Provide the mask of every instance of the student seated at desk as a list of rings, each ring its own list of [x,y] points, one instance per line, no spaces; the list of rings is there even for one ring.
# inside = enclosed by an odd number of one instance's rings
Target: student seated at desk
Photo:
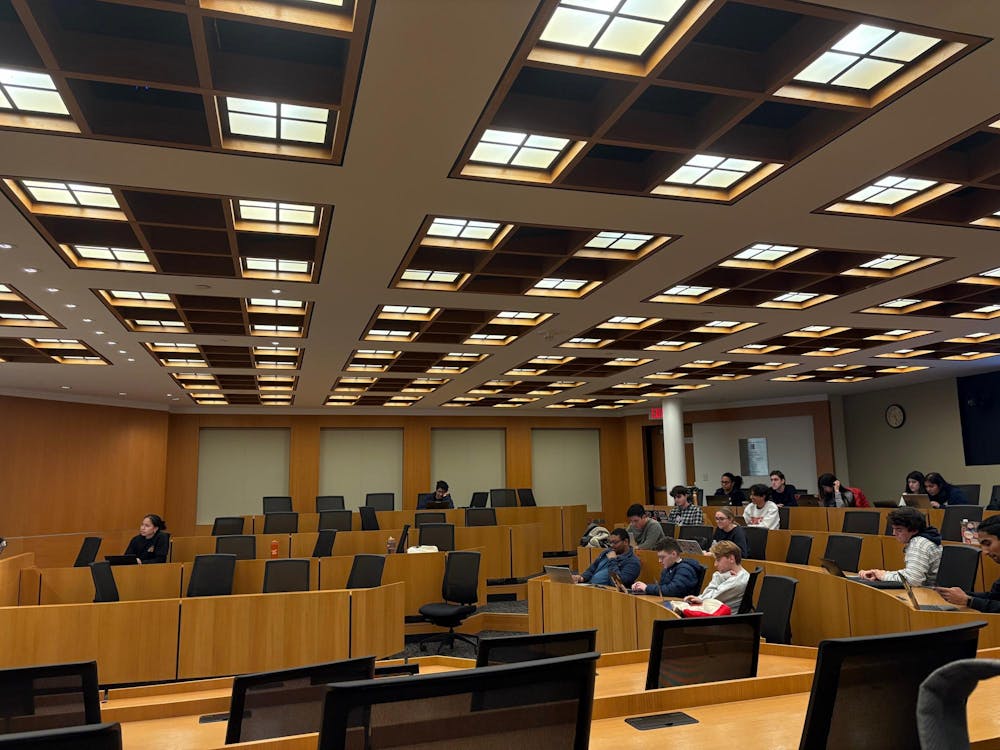
[[[679,544],[673,538],[663,538],[656,545],[657,558],[662,568],[658,583],[647,584],[637,581],[632,586],[633,592],[664,597],[683,597],[698,593],[706,568],[698,561],[682,558]]]
[[[610,548],[606,550],[580,575],[574,575],[573,580],[577,583],[589,583],[599,585],[611,585],[611,572],[617,573],[624,585],[628,587],[638,578],[641,567],[640,560],[629,545],[629,538],[627,530],[623,528],[615,528],[608,537]]]
[[[934,589],[948,602],[955,605],[968,607],[981,612],[1000,614],[1000,578],[993,585],[989,592],[976,592],[968,593],[957,587]],[[982,554],[1000,564],[1000,516],[992,516],[980,522],[977,532]]]
[[[665,536],[659,522],[649,517],[641,504],[632,504],[627,511],[627,519],[635,537],[635,548],[646,550],[658,549],[657,545]]]
[[[828,507],[871,507],[867,499],[858,488],[852,488],[842,485],[838,478],[831,473],[826,473],[818,477],[818,497],[823,506]]]
[[[742,489],[742,477],[728,472],[726,472],[721,475],[720,486],[714,493],[715,497],[724,496],[729,500],[729,504],[733,506],[741,506],[747,502],[747,498],[745,493]]]
[[[667,518],[667,522],[679,525],[700,525],[704,524],[702,509],[691,502],[689,488],[678,485],[671,489],[670,494],[674,499],[675,506]]]
[[[743,515],[748,525],[759,525],[771,530],[779,529],[780,517],[777,504],[768,499],[768,490],[763,484],[755,484],[750,489],[750,502],[744,509]]]
[[[435,493],[426,493],[419,496],[416,510],[421,510],[430,508],[437,509],[450,509],[454,508],[454,504],[449,492],[449,485],[444,481],[436,481]]]
[[[794,485],[787,484],[783,473],[778,470],[772,470],[769,475],[771,488],[768,498],[778,506],[796,507],[798,505],[796,497],[797,490]]]
[[[934,526],[928,526],[922,512],[915,508],[903,507],[892,510],[887,516],[894,537],[904,545],[904,569],[896,571],[889,571],[874,569],[859,571],[859,576],[868,580],[899,581],[902,574],[912,586],[933,586],[937,577],[942,551],[940,532]]]
[[[700,605],[707,599],[716,599],[729,606],[733,613],[738,612],[750,574],[741,565],[742,557],[739,547],[732,542],[723,541],[714,543],[710,551],[714,555],[716,572],[712,577],[708,585],[700,595],[684,597],[689,604]]]
[[[166,524],[160,516],[155,514],[150,514],[143,517],[139,529],[139,534],[131,540],[123,554],[127,556],[136,556],[141,564],[165,563],[169,552],[169,536],[166,532]]]
[[[933,508],[941,508],[951,505],[963,505],[970,503],[962,491],[949,483],[937,472],[930,472],[925,476],[924,487]]]
[[[744,558],[749,556],[748,541],[744,529],[736,523],[734,511],[727,507],[716,507],[714,517],[717,527],[713,535],[713,542],[724,541],[731,541],[739,547]]]

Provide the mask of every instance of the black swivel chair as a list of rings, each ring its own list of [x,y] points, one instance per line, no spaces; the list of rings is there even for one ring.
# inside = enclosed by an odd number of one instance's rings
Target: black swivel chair
[[[936,583],[939,587],[957,587],[967,591],[972,591],[976,588],[975,584],[981,553],[978,549],[969,545],[943,545]]]
[[[263,513],[266,514],[274,512],[290,512],[293,510],[292,505],[292,498],[289,496],[263,496]]]
[[[375,510],[384,511],[389,511],[394,510],[394,493],[367,493],[365,505]]]
[[[790,620],[797,583],[796,579],[790,577],[765,575],[762,582],[756,608],[763,616],[761,628],[761,634],[768,643],[791,644]]]
[[[736,614],[748,614],[754,611],[754,605],[753,600],[757,579],[763,571],[763,567],[757,566],[754,570],[749,572],[749,576],[740,605]]]
[[[1000,483],[992,486],[991,494],[989,501],[989,505],[993,506],[994,505],[1000,504]]]
[[[494,508],[478,507],[465,508],[465,523],[466,527],[486,526],[497,526],[496,512]]]
[[[320,513],[331,510],[343,510],[345,507],[345,500],[344,496],[332,495],[326,495],[322,496],[316,496],[316,512]]]
[[[111,602],[119,602],[119,594],[114,577],[112,568],[109,562],[104,561],[102,562],[94,562],[89,565],[95,590],[95,597],[93,601],[96,603]]]
[[[4,735],[0,735],[0,749],[9,750],[62,750],[67,747],[76,750],[121,750],[122,746],[120,723],[99,723],[94,725],[16,733]]]
[[[264,515],[264,526],[262,534],[283,534],[298,533],[298,528],[299,514],[294,512],[273,512]]]
[[[978,505],[980,501],[981,489],[981,484],[961,484],[959,485],[953,485],[957,488],[962,491],[969,503],[973,505]]]
[[[474,508],[481,508],[486,507],[489,497],[489,492],[473,492],[469,507]]]
[[[254,535],[232,535],[216,537],[216,554],[230,554],[239,560],[251,560],[256,559],[256,539]]]
[[[675,523],[663,521],[660,524],[665,536],[669,538],[676,538],[677,532],[677,526]]]
[[[419,541],[420,545],[433,545],[440,551],[451,551],[455,549],[455,529],[454,524],[442,523],[425,524],[419,528]]]
[[[426,524],[437,524],[446,522],[446,515],[444,512],[434,511],[417,511],[414,516],[414,526],[418,528]]]
[[[704,618],[665,619],[653,621],[645,690],[757,677],[759,656],[762,615],[757,613]]]
[[[265,566],[262,593],[299,592],[310,590],[310,561],[306,559],[273,559],[266,561]]]
[[[243,535],[245,520],[242,516],[230,516],[228,517],[216,517],[213,523],[212,536],[235,535]]]
[[[491,489],[489,492],[491,506],[495,508],[500,507],[517,507],[517,502],[516,491],[513,489]]]
[[[236,555],[230,554],[207,554],[196,555],[191,572],[186,597],[231,595],[236,563]]]
[[[445,643],[453,649],[455,640],[460,640],[476,648],[478,644],[478,637],[455,633],[455,628],[477,611],[479,570],[481,557],[478,551],[450,552],[447,557],[442,585],[442,602],[425,604],[419,608],[420,614],[433,625],[449,628],[447,633],[434,633],[420,640],[420,651],[426,650],[426,643],[434,640],[441,641],[438,652]]]
[[[809,535],[799,534],[792,534],[786,556],[785,562],[791,564],[808,565],[810,556],[813,537]]]
[[[845,512],[842,528],[842,533],[853,534],[870,534],[877,535],[879,532],[881,514],[876,511],[856,510],[849,510]]]
[[[335,541],[337,531],[332,529],[319,531],[317,539],[311,556],[315,558],[326,557],[331,557]]]
[[[318,524],[318,530],[352,531],[353,527],[353,515],[351,510],[329,510],[320,512]]]
[[[379,524],[376,513],[376,508],[369,506],[361,506],[359,510],[362,531],[370,531],[379,530]]]
[[[788,530],[790,522],[790,508],[786,506],[778,508],[779,516],[779,529]]]
[[[830,534],[823,558],[833,560],[844,571],[855,572],[859,570],[859,562],[862,544],[861,537]]]
[[[95,561],[101,545],[102,537],[86,537],[82,543],[73,567],[87,567]]]
[[[748,526],[743,529],[747,539],[748,547],[748,558],[756,560],[765,560],[768,537],[768,529],[760,526]]]
[[[941,530],[942,539],[946,541],[962,541],[962,520],[981,522],[983,517],[984,507],[976,505],[961,505],[945,507]]]
[[[536,501],[533,493],[533,489],[529,488],[520,488],[516,490],[519,502],[522,507],[536,507]]]
[[[381,555],[367,554],[356,554],[354,558],[346,585],[347,589],[373,588],[380,586],[385,563],[385,557]]]

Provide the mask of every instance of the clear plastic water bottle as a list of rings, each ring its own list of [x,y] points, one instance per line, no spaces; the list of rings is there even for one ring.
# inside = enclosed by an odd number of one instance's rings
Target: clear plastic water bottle
[[[386,554],[393,554],[395,549],[396,541],[391,535],[387,540],[386,545]]]

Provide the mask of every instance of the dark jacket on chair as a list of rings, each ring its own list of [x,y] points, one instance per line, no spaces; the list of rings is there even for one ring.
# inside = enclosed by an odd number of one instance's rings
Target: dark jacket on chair
[[[678,562],[662,571],[658,584],[651,584],[646,587],[645,594],[672,597],[681,597],[689,595],[697,595],[701,589],[701,585],[706,568],[698,561],[683,558]]]

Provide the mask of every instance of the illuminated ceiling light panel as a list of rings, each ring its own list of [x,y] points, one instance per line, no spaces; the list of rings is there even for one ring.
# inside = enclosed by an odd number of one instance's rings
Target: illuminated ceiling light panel
[[[493,320],[499,322],[506,322],[527,321],[523,324],[532,324],[531,321],[537,321],[542,315],[542,313],[511,311],[500,311]]]
[[[470,161],[531,169],[548,169],[557,158],[563,153],[570,142],[568,139],[510,131],[487,129],[470,156]]]
[[[97,260],[129,263],[150,264],[149,258],[143,250],[80,245],[72,245],[73,249],[78,258],[86,260]]]
[[[119,209],[119,205],[111,189],[107,187],[92,185],[27,179],[21,181],[21,185],[35,202],[86,207],[107,208]]]
[[[321,144],[326,141],[330,114],[330,110],[322,108],[275,102],[232,97],[225,97],[230,133],[261,139]]]
[[[606,324],[624,325],[639,325],[649,320],[648,318],[635,316],[613,316],[606,321]]]
[[[742,323],[737,321],[719,320],[705,322],[702,327],[711,328],[730,329],[742,325]]]
[[[654,41],[683,6],[684,0],[576,0],[561,0],[540,37],[541,42],[557,45],[576,47],[608,53],[636,57],[644,55]]]
[[[823,333],[831,330],[831,326],[815,325],[810,325],[797,330],[804,333]]]
[[[638,249],[652,239],[653,235],[606,231],[602,231],[586,243],[585,247],[600,249],[623,250],[630,251]]]
[[[974,312],[984,314],[991,314],[995,313],[1000,312],[1000,305],[993,304],[995,305],[989,305],[975,309]]]
[[[435,217],[426,233],[428,236],[480,240],[492,240],[501,226],[498,222],[493,222]]]
[[[545,290],[570,291],[577,291],[586,286],[589,282],[585,280],[575,279],[549,278],[543,278],[531,288]]]
[[[992,278],[996,278],[1000,279],[1000,267],[991,270],[985,271],[976,275],[980,277]],[[1000,212],[997,213],[1000,214]]]
[[[170,301],[170,295],[162,293],[129,291],[119,290],[111,290],[109,293],[112,298],[117,299],[139,300],[146,301]]]
[[[936,181],[896,176],[887,176],[849,196],[845,200],[852,202],[891,206],[916,195],[938,184]]]
[[[412,269],[407,269],[402,274],[401,279],[407,281],[427,282],[436,283],[453,283],[459,279],[460,275],[459,273],[444,271]]]
[[[778,296],[771,300],[772,302],[801,303],[814,299],[820,295],[813,293],[805,293],[797,292],[795,293],[785,293]]]
[[[312,205],[286,203],[280,202],[243,199],[237,201],[238,218],[247,221],[283,224],[292,224],[315,225],[317,218],[317,207]]]
[[[906,308],[921,302],[919,299],[905,298],[899,298],[878,304],[877,308],[896,309],[901,309]]]
[[[762,165],[761,161],[706,155],[696,155],[665,179],[666,183],[725,189],[746,177]]]
[[[379,314],[388,313],[396,315],[412,315],[423,316],[431,313],[432,308],[423,306],[411,306],[389,305],[383,305]]]
[[[795,76],[793,80],[817,85],[858,89],[869,91],[899,71],[938,44],[941,40],[936,38],[864,24],[854,29]]]
[[[582,345],[595,345],[599,344],[603,341],[602,339],[586,337],[575,337],[568,340],[567,344]]]
[[[276,259],[278,258],[259,258],[243,257],[242,261],[244,269],[248,271],[260,271],[274,273],[284,273],[309,274],[311,270],[311,263],[307,261]]]
[[[16,112],[26,112],[65,116],[70,115],[51,77],[47,74],[0,68],[0,109],[12,110]]]
[[[798,247],[792,246],[776,245],[761,243],[757,243],[741,251],[734,256],[734,259],[772,262],[780,259],[799,249]]]
[[[695,297],[699,297],[707,293],[713,291],[711,287],[685,285],[676,285],[662,292],[663,295],[668,296]]]
[[[865,268],[883,270],[893,270],[913,262],[919,260],[918,256],[895,254],[887,254],[875,259],[871,260],[861,264],[858,268]]]
[[[272,307],[279,308],[302,309],[305,307],[305,303],[298,300],[270,298],[251,298],[247,301],[249,306],[258,307]]]

